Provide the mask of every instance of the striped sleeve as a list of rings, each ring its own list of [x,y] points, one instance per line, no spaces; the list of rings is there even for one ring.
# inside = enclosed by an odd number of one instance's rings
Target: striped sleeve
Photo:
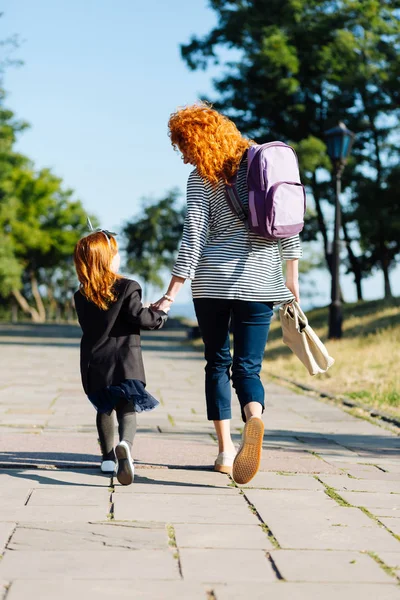
[[[302,257],[302,249],[299,236],[297,233],[297,235],[287,238],[279,240],[279,248],[282,260],[289,260],[298,259]]]
[[[181,246],[172,273],[175,276],[193,280],[195,276],[196,268],[203,250],[207,238],[209,219],[209,204],[207,191],[204,183],[197,171],[195,169],[189,176],[187,188],[187,212],[184,225]]]

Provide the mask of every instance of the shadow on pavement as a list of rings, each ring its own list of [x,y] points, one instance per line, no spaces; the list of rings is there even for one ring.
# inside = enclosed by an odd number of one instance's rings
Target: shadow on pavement
[[[29,481],[34,481],[42,485],[47,485],[101,488],[112,486],[114,484],[119,485],[116,477],[101,472],[99,468],[80,468],[76,466],[66,468],[59,467],[51,469],[42,469],[43,465],[30,464],[32,465],[20,466],[16,468],[10,468],[10,465],[0,467],[0,474],[6,474],[17,479],[23,479]],[[149,484],[163,486],[175,486],[193,488],[197,488],[214,489],[219,486],[195,482],[195,474],[193,482],[174,481],[171,474],[171,479],[166,480],[141,476],[139,468],[139,472],[135,472],[134,486],[140,488],[140,485]],[[57,475],[63,473],[85,475],[88,479],[88,484],[81,481],[67,481],[64,479],[57,479]],[[209,471],[210,469],[183,466],[170,469],[172,472],[177,469],[196,471]],[[93,476],[104,478],[104,484],[96,483],[90,483],[90,478]],[[52,477],[46,475],[50,470]],[[163,465],[150,465],[153,467]],[[147,464],[145,466],[151,466]]]
[[[35,468],[45,467],[54,468],[59,468],[63,467],[68,468],[76,467],[82,469],[89,469],[99,464],[99,456],[75,453],[37,452],[25,451],[27,452],[0,452],[0,468],[5,468],[5,464],[9,467],[21,465],[29,465]]]
[[[6,474],[17,479],[23,479],[29,481],[35,481],[43,485],[57,485],[64,486],[87,487],[91,487],[104,488],[104,486],[110,487],[110,475],[101,473],[100,469],[89,469],[69,468],[65,469],[59,468],[46,470],[38,468],[35,464],[22,466],[16,468],[12,468],[2,465],[0,468],[0,474]],[[89,481],[91,476],[104,477],[104,484],[94,483],[85,483],[73,481],[67,481],[48,476],[43,473],[49,472],[54,473],[61,473],[63,472],[84,474],[87,475]]]

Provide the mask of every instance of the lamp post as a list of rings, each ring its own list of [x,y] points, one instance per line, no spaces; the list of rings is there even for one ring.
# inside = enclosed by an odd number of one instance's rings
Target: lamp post
[[[342,335],[342,310],[339,279],[340,255],[341,204],[340,206],[341,182],[342,174],[351,150],[355,134],[348,129],[341,121],[337,126],[325,132],[325,136],[327,144],[327,151],[333,165],[335,178],[335,221],[332,260],[332,277],[331,302],[329,316],[329,339],[340,339]]]

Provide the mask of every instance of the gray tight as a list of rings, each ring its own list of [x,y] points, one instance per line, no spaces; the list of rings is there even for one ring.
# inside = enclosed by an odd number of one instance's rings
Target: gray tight
[[[119,441],[125,440],[131,449],[136,431],[136,414],[133,405],[128,401],[121,399],[116,406],[115,410],[117,417],[118,425]],[[110,415],[98,412],[96,418],[96,423],[103,460],[115,460],[114,447],[114,410]]]

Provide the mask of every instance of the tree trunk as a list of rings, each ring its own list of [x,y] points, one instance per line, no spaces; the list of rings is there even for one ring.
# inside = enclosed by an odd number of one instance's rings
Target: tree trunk
[[[321,205],[321,201],[317,184],[316,179],[316,173],[313,174],[312,189],[313,195],[316,207],[317,217],[319,229],[323,239],[324,253],[327,265],[330,272],[332,272],[332,256],[329,250],[329,242],[328,238],[327,229]]]
[[[46,320],[46,312],[41,295],[39,289],[37,279],[34,272],[32,270],[30,273],[30,277],[32,293],[36,303],[37,311],[39,316],[40,322],[44,323]]]
[[[15,289],[12,293],[18,304],[24,313],[29,315],[34,323],[38,323],[42,322],[39,314],[37,310],[33,307],[31,307],[25,298],[19,290]]]
[[[48,308],[48,312],[47,319],[51,321],[56,319],[56,313],[57,303],[54,296],[54,291],[52,285],[47,284],[47,288]]]
[[[381,261],[382,269],[384,277],[384,300],[391,300],[393,297],[390,280],[389,271],[389,267],[390,261],[387,256],[387,252],[385,248]]]
[[[356,286],[357,293],[357,297],[358,301],[363,301],[362,288],[361,282],[362,280],[362,272],[360,263],[358,257],[356,257],[352,249],[351,245],[351,241],[350,237],[348,233],[347,224],[343,220],[342,227],[348,253],[351,270],[353,273]]]
[[[17,323],[18,321],[18,305],[14,298],[11,301],[11,319],[12,323]]]

